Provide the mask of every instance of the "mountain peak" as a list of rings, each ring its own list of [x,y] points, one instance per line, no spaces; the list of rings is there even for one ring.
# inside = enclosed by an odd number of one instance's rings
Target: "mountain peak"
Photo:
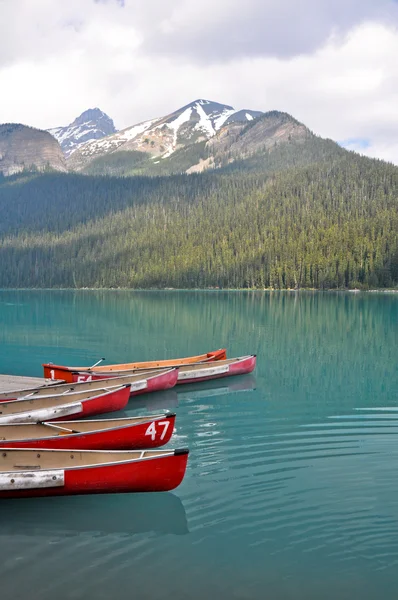
[[[116,131],[113,121],[109,116],[97,107],[84,110],[72,123],[65,127],[60,127],[47,130],[58,140],[65,155],[68,156],[74,152],[79,147],[87,142],[101,139],[106,136],[115,133]]]
[[[88,122],[93,121],[97,121],[104,118],[112,122],[113,123],[112,119],[97,107],[88,109],[81,113],[81,115],[76,118],[71,125],[81,125]]]
[[[190,108],[194,110],[203,110],[206,115],[211,116],[221,115],[226,111],[234,112],[235,110],[232,106],[209,100],[205,99],[197,99],[184,106],[173,113],[172,114],[180,113]]]
[[[215,101],[204,99],[197,99],[190,103],[191,107],[192,106],[199,104],[200,105],[207,108],[227,108],[233,110],[235,109],[232,106],[221,103]]]
[[[166,117],[163,121],[170,127],[180,129],[182,126],[186,131],[187,127],[186,123],[191,123],[191,129],[195,130],[196,134],[201,134],[206,139],[210,138],[227,122],[233,122],[233,115],[237,113],[232,106],[205,99],[197,99],[192,102],[184,106]],[[251,120],[246,118],[245,115],[240,115],[237,120]],[[192,131],[189,135],[189,139],[192,139]]]

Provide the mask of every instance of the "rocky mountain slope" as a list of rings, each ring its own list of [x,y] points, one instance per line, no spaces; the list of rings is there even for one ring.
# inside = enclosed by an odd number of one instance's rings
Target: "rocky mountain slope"
[[[98,108],[94,108],[85,111],[70,124],[68,126],[49,129],[48,131],[58,140],[65,155],[68,156],[85,143],[95,140],[99,140],[116,132],[116,129],[111,118]]]
[[[163,141],[170,131],[149,126],[139,135],[135,135],[131,141],[118,146],[123,132],[100,141],[103,153],[88,154],[93,148],[93,144],[88,144],[72,156],[67,165],[78,171],[83,152],[87,152],[86,161],[80,172],[93,175],[148,175],[152,176],[201,172],[211,169],[228,168],[254,168],[266,171],[303,164],[312,164],[328,156],[342,154],[342,149],[334,142],[317,137],[305,126],[286,113],[271,111],[257,116],[247,111],[240,111],[231,115],[225,109],[222,121],[218,115],[214,120],[208,117],[205,131],[203,123],[197,128],[198,121],[192,121],[192,117],[177,129],[177,143],[159,156],[164,147],[164,142],[161,146],[155,137],[162,135]],[[185,106],[170,123],[174,124],[187,116]],[[105,145],[111,142],[115,144],[114,149],[110,148],[105,153]],[[238,120],[242,113],[245,120]]]
[[[247,123],[238,121],[231,122],[222,128],[206,143],[207,158],[194,165],[186,171],[189,173],[201,171],[206,169],[224,166],[238,160],[242,160],[259,153],[268,154],[281,146],[285,146],[292,143],[300,145],[311,141],[315,136],[302,124],[286,113],[275,111],[270,111]]]
[[[5,175],[11,175],[19,172],[25,169],[35,169],[42,170],[49,168],[61,171],[67,171],[64,157],[59,144],[55,138],[47,132],[20,124],[12,123],[0,125],[0,171]]]
[[[261,111],[243,110],[237,111],[231,106],[203,99],[199,99],[166,116],[143,122],[101,139],[86,143],[69,158],[68,165],[71,170],[82,171],[86,170],[92,162],[119,152],[139,152],[147,154],[147,158],[164,160],[181,150],[209,140],[215,136],[220,129],[239,123],[242,127],[262,115]]]
[[[268,151],[277,145],[282,143],[286,143],[293,140],[300,141],[304,141],[312,136],[308,129],[303,125],[286,113],[275,111],[270,111],[248,124],[237,122],[232,123],[227,127],[222,128],[208,143],[208,147],[211,154],[215,156],[222,156],[228,153],[231,159],[234,157],[244,158],[260,150]]]

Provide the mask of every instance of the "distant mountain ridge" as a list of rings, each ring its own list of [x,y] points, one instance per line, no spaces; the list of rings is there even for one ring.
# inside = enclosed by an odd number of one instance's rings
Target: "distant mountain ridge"
[[[117,132],[111,118],[98,108],[86,110],[68,126],[48,130],[47,134],[59,142],[64,156],[50,161],[52,169],[72,171],[90,175],[127,176],[140,175],[157,176],[186,173],[191,174],[221,168],[258,169],[269,172],[293,166],[312,164],[327,157],[341,155],[344,151],[334,142],[317,137],[304,125],[286,113],[275,110],[264,112],[248,109],[235,110],[232,106],[204,99],[198,99],[165,116],[144,121]],[[31,165],[42,164],[41,157],[35,163],[34,148],[30,143],[29,164],[24,158],[21,163]]]
[[[203,99],[198,99],[165,116],[142,122],[98,140],[93,140],[81,146],[69,159],[68,165],[71,170],[81,171],[87,168],[90,163],[95,160],[117,152],[140,152],[145,153],[152,158],[166,159],[177,151],[192,145],[207,141],[216,135],[221,128],[236,123],[246,124],[261,116],[263,112],[246,109],[237,111],[231,106]]]
[[[66,157],[73,153],[78,148],[89,141],[97,140],[115,133],[116,131],[113,121],[109,116],[98,108],[94,108],[85,111],[70,124],[68,126],[52,128],[47,131],[57,139]]]
[[[334,142],[317,137],[304,125],[286,113],[274,110],[263,113],[251,110],[235,110],[231,106],[201,99],[193,102],[162,118],[144,122],[97,141],[87,143],[69,157],[68,166],[70,170],[92,175],[128,176],[137,175],[157,176],[185,173],[189,174],[238,165],[242,168],[252,168],[255,161],[257,169],[268,171],[303,164],[312,164],[327,157],[345,152]]]
[[[59,171],[65,171],[67,170],[64,156],[58,143],[48,132],[16,123],[9,123],[0,125],[0,172],[6,175],[12,175],[25,170],[31,170],[36,169],[41,171],[49,168]]]

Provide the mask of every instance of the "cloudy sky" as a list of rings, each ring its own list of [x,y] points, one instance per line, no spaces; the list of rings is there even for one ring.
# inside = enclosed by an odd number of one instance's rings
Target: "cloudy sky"
[[[41,128],[68,124],[85,109],[97,106],[110,115],[119,129],[147,119],[167,114],[197,98],[204,98],[232,105],[237,109],[246,108],[265,111],[275,109],[287,111],[321,136],[328,137],[362,153],[398,163],[398,1],[393,0],[0,0],[0,122],[20,122]]]

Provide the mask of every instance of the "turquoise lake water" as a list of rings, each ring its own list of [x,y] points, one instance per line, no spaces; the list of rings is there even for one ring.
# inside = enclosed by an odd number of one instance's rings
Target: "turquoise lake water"
[[[170,409],[177,413],[176,431],[169,446],[190,448],[188,468],[183,484],[171,493],[96,496],[0,502],[0,600],[26,597],[30,600],[68,600],[247,599],[294,600],[397,599],[398,583],[398,294],[218,292],[180,292],[4,291],[0,293],[0,373],[42,376],[41,363],[92,364],[103,356],[110,362],[187,356],[226,346],[229,357],[257,353],[257,370],[251,375],[220,380],[135,398],[123,414],[148,414]]]

